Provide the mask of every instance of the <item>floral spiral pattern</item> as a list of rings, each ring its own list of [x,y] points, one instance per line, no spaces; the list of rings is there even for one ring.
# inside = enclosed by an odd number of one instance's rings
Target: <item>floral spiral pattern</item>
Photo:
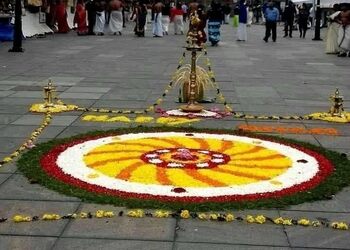
[[[41,163],[47,173],[63,181],[91,191],[124,197],[133,197],[145,199],[156,199],[170,201],[225,201],[248,200],[282,196],[310,189],[319,183],[332,172],[333,168],[330,162],[321,155],[309,150],[260,139],[224,134],[189,133],[179,132],[164,132],[160,133],[148,133],[128,134],[83,140],[77,141],[57,147],[42,158]]]

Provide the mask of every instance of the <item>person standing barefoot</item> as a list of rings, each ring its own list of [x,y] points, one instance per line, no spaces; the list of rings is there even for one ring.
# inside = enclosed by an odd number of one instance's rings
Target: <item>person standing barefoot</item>
[[[100,1],[96,2],[96,22],[94,28],[94,33],[98,35],[103,36],[104,34],[104,29],[106,22],[105,10],[106,6],[106,2],[103,0],[98,0]]]
[[[77,34],[80,35],[85,35],[89,32],[88,31],[86,20],[86,12],[85,5],[83,0],[78,0],[77,2],[75,15],[74,16],[74,24],[77,24],[78,28],[77,29]]]
[[[63,0],[58,0],[56,1],[55,14],[55,19],[54,19],[57,24],[58,30],[57,32],[60,33],[68,33],[70,30],[69,25],[68,27],[67,16],[66,5],[61,1]]]
[[[153,7],[153,17],[152,32],[154,37],[161,37],[163,36],[162,19],[162,10],[164,6],[161,1],[162,0],[157,0],[156,4]]]
[[[120,35],[122,35],[123,22],[123,18],[122,11],[123,5],[121,1],[119,0],[111,0],[109,3],[109,26],[108,24],[109,30],[110,32],[115,35],[118,33]]]
[[[306,4],[304,2],[299,10],[298,19],[298,23],[300,35],[300,38],[305,38],[306,33],[307,29],[307,25],[309,17],[309,11]]]

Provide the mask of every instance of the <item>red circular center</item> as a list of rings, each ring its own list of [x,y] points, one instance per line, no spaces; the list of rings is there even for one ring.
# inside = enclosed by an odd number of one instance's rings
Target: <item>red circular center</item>
[[[195,149],[185,148],[166,148],[147,152],[140,156],[144,162],[157,165],[158,167],[173,168],[189,168],[194,169],[209,168],[213,168],[219,165],[225,164],[230,161],[230,156],[222,153],[208,150]]]
[[[172,155],[171,158],[176,160],[185,161],[195,161],[199,159],[199,157],[193,154],[188,150],[185,150],[181,151],[177,153]]]

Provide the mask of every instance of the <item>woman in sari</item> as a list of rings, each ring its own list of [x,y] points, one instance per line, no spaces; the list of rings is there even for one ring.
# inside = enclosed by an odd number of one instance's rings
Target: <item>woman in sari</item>
[[[85,5],[83,0],[78,0],[77,2],[75,15],[74,18],[74,24],[77,24],[77,34],[80,35],[86,35],[88,31],[86,19],[86,12]]]
[[[67,33],[71,30],[70,29],[68,25],[67,18],[66,5],[61,1],[63,0],[57,0],[56,3],[54,17],[55,23],[57,23],[57,32],[60,33]]]
[[[220,41],[220,27],[224,20],[224,14],[223,12],[220,4],[213,1],[211,4],[211,8],[208,12],[207,14],[208,18],[208,28],[209,42],[210,40],[212,46],[217,46],[219,41]]]
[[[131,19],[134,19],[135,21],[135,26],[134,31],[136,36],[137,35],[139,37],[144,37],[145,35],[145,29],[147,12],[147,8],[145,4],[138,2],[136,2],[133,13],[131,17]]]
[[[326,36],[326,47],[325,52],[328,54],[336,54],[339,52],[338,39],[338,32],[341,25],[340,24],[340,15],[341,11],[340,10],[340,6],[336,3],[333,7],[334,11],[335,11],[332,15],[328,16],[329,23],[328,26]]]

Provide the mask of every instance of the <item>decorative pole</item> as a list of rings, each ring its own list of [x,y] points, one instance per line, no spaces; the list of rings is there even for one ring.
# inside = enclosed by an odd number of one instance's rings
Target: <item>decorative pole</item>
[[[338,89],[337,88],[334,94],[330,96],[330,100],[332,103],[332,105],[329,112],[331,115],[332,116],[337,116],[341,117],[344,111],[343,102],[343,96],[341,96]]]
[[[24,52],[24,50],[22,47],[22,9],[21,0],[16,0],[15,5],[15,21],[14,30],[13,47],[8,51],[11,52]]]
[[[55,90],[55,88],[52,84],[52,82],[50,79],[48,83],[44,88],[44,92],[45,98],[44,97],[45,103],[45,107],[53,107],[54,105],[53,101],[54,97],[53,99],[53,94]]]
[[[320,0],[317,0],[317,4],[315,5],[314,6],[314,12],[316,9],[315,16],[315,31],[314,38],[311,40],[318,41],[322,41],[321,36],[320,38],[320,33],[321,17],[321,11]]]
[[[198,30],[198,26],[201,20],[199,18],[196,11],[190,18],[191,25],[188,34],[188,45],[185,50],[191,51],[191,69],[189,83],[189,100],[187,104],[180,106],[180,110],[184,112],[195,113],[201,112],[204,108],[196,103],[196,93],[199,88],[197,80],[196,69],[197,52],[202,51],[203,49],[202,45],[198,38],[199,34]]]

